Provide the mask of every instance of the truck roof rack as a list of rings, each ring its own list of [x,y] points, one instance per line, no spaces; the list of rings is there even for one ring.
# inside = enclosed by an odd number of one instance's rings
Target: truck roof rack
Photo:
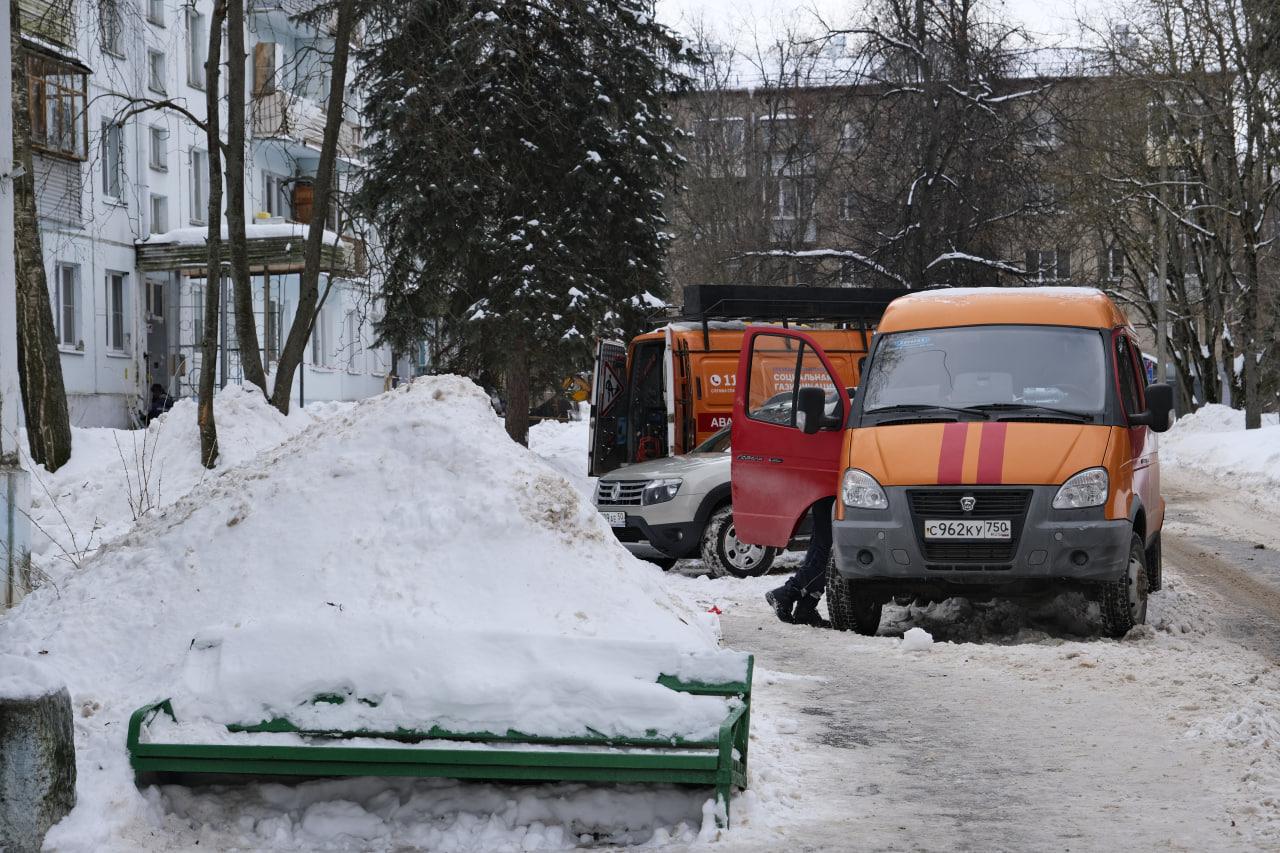
[[[863,330],[880,319],[890,302],[913,291],[898,287],[802,287],[758,285],[688,285],[683,288],[684,304],[680,319],[693,320],[703,323],[704,338],[708,338],[708,323],[713,320],[746,320],[782,322],[826,322],[855,324]]]

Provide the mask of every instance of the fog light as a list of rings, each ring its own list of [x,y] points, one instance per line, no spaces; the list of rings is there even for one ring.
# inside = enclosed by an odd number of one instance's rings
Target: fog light
[[[1088,561],[1088,554],[1082,550],[1074,550],[1070,557],[1072,563],[1077,566],[1084,566]]]
[[[874,561],[874,557],[873,553],[866,549],[863,549],[858,552],[857,558],[860,564],[867,566],[871,565]]]

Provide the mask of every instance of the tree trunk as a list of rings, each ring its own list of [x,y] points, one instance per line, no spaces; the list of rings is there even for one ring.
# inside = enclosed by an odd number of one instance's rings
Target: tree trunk
[[[55,472],[71,457],[72,441],[67,401],[44,263],[35,192],[35,177],[30,139],[30,122],[25,54],[21,46],[18,4],[13,2],[10,9],[12,63],[12,107],[15,162],[23,167],[24,175],[13,179],[14,231],[17,304],[17,363],[30,452],[34,461]]]
[[[201,445],[200,463],[206,468],[213,468],[218,458],[218,440],[213,406],[218,354],[218,331],[221,302],[221,257],[222,181],[219,101],[219,81],[222,25],[226,15],[225,0],[216,0],[213,8],[206,64],[206,135],[208,151],[209,191],[207,218],[208,223],[206,284],[203,337],[201,344],[202,358],[198,397],[198,423]]]
[[[0,698],[0,842],[9,853],[38,853],[47,830],[75,806],[76,775],[72,708],[68,691],[63,688],[37,697]]]
[[[228,244],[231,268],[235,326],[240,366],[245,380],[260,388],[265,396],[269,397],[254,315],[252,285],[248,262],[245,211],[245,162],[246,134],[244,14],[246,0],[226,0],[228,60],[227,65],[228,135],[225,166],[227,199]]]
[[[509,436],[518,443],[527,446],[528,442],[530,403],[530,375],[528,347],[525,338],[521,336],[511,342],[507,358],[504,381],[507,399],[506,404],[505,427]]]
[[[356,0],[339,0],[337,11],[329,97],[327,103],[326,119],[315,183],[316,197],[311,214],[304,252],[304,268],[300,277],[298,305],[276,369],[271,403],[284,415],[289,411],[293,378],[302,360],[321,302],[319,287],[324,232],[332,201],[338,143],[342,126],[347,68],[351,42],[357,19]]]

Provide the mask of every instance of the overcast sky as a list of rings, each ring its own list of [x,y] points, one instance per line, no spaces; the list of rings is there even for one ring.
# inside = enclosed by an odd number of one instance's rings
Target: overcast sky
[[[811,19],[815,9],[834,24],[849,16],[849,11],[862,8],[863,3],[858,0],[657,0],[658,14],[663,22],[680,30],[686,23],[702,16],[715,32],[723,33],[755,28],[768,32],[777,22],[790,18]],[[1051,42],[1080,43],[1076,21],[1081,13],[1100,21],[1108,11],[1117,5],[1117,0],[992,0],[1011,19],[1026,26],[1031,32],[1048,37]]]

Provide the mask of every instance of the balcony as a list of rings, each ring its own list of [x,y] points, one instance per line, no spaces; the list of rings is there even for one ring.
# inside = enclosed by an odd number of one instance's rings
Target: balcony
[[[252,110],[252,130],[254,138],[280,140],[308,149],[312,155],[321,149],[326,115],[323,107],[310,99],[278,89],[255,94]],[[344,118],[339,131],[338,152],[340,156],[350,159],[357,156],[362,145],[362,128],[357,124]]]

